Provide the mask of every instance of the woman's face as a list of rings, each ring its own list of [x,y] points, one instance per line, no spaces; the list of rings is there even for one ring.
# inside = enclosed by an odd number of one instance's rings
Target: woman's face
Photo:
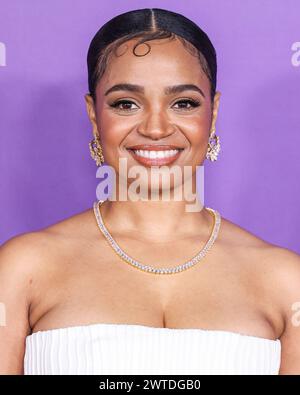
[[[201,68],[198,58],[189,53],[178,39],[172,40],[152,40],[147,42],[151,47],[150,52],[143,56],[136,56],[132,51],[137,39],[133,39],[121,45],[116,52],[119,56],[111,55],[106,70],[96,88],[96,105],[89,95],[85,95],[89,117],[93,126],[94,135],[99,133],[102,145],[105,162],[118,172],[120,158],[126,158],[128,170],[133,165],[142,165],[149,171],[149,166],[157,164],[176,165],[181,167],[192,166],[193,172],[203,163],[207,150],[209,134],[215,123],[218,109],[220,93],[216,93],[213,104],[210,95],[210,82]],[[151,150],[170,151],[171,147],[177,155],[171,156],[161,155],[163,158],[145,158]],[[149,51],[147,44],[140,44],[134,52],[141,55]],[[131,148],[138,145],[143,152],[135,153]],[[129,84],[135,87],[124,87],[115,88],[119,84]],[[181,85],[193,85],[184,89],[180,89]],[[166,89],[175,86],[180,87],[175,90]]]

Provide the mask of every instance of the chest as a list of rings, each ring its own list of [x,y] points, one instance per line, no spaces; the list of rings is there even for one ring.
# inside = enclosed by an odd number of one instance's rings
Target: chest
[[[31,314],[31,326],[34,331],[80,324],[99,323],[118,323],[139,324],[157,327],[182,328],[211,328],[233,330],[243,333],[257,333],[272,336],[267,317],[268,311],[260,294],[256,292],[255,279],[245,275],[226,259],[226,254],[211,253],[193,267],[183,272],[169,275],[157,275],[141,271],[124,262],[111,251],[107,251],[99,257],[96,253],[78,256],[55,267],[50,276],[41,279]],[[157,250],[149,256],[156,263]],[[171,258],[165,250],[165,256]]]

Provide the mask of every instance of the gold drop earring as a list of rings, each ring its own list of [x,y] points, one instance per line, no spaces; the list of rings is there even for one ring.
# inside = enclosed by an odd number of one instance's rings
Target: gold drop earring
[[[217,160],[218,155],[221,149],[219,135],[218,137],[215,133],[215,128],[211,131],[209,139],[208,148],[206,155],[206,158],[211,161],[213,161]]]
[[[89,143],[90,152],[92,157],[96,162],[97,167],[98,166],[100,166],[103,164],[104,160],[104,158],[100,139],[98,134],[94,139],[92,139]]]

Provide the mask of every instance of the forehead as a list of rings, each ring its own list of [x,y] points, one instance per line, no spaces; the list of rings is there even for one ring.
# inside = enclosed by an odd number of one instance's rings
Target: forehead
[[[181,41],[176,38],[172,40],[168,39],[155,40],[151,40],[139,45],[134,49],[137,39],[130,40],[120,45],[116,51],[116,56],[113,52],[108,59],[106,70],[98,84],[97,90],[101,90],[113,84],[124,82],[129,82],[145,86],[146,90],[154,87],[188,83],[200,84],[205,91],[209,92],[209,81],[202,69],[196,52],[186,48]]]

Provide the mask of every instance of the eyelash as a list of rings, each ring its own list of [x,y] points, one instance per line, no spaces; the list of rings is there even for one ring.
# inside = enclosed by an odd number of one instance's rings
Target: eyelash
[[[178,100],[175,104],[181,103],[183,102],[191,104],[192,108],[186,108],[182,110],[185,110],[189,111],[192,110],[194,108],[199,107],[201,103],[197,100],[187,99],[181,99],[183,100]],[[129,100],[124,100],[118,100],[111,104],[109,105],[112,107],[116,109],[118,109],[118,106],[121,104],[128,103],[135,104],[135,103]],[[126,111],[128,112],[133,110],[131,109],[119,109],[122,111]]]

